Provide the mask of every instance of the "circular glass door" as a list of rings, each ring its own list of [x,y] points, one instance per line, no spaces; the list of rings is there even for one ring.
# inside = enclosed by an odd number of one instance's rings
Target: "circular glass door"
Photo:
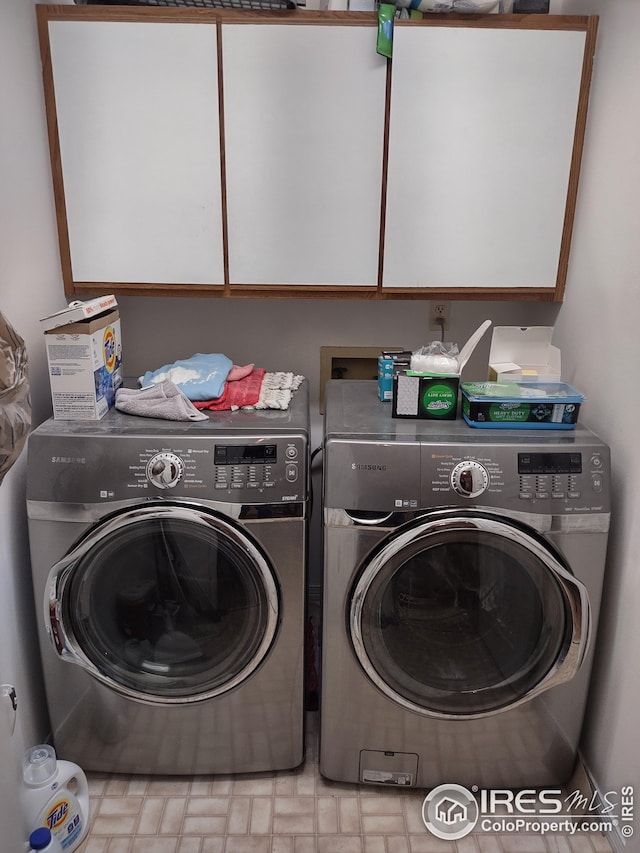
[[[446,717],[481,716],[518,705],[550,686],[573,677],[584,654],[588,631],[589,608],[585,590],[534,532],[487,514],[446,511],[416,522],[393,536],[367,560],[352,592],[349,617],[352,642],[361,664],[373,682],[396,702],[417,712]]]
[[[58,652],[118,691],[145,701],[186,702],[213,697],[240,684],[259,666],[273,642],[278,622],[278,590],[273,572],[264,553],[251,538],[228,521],[203,509],[166,504],[133,510],[109,518],[92,530],[51,572],[47,586],[49,599],[45,605]]]

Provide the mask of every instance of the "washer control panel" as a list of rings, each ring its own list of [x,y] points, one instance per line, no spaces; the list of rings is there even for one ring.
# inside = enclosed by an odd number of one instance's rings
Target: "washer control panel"
[[[473,503],[517,511],[556,515],[566,513],[609,512],[609,453],[605,447],[584,447],[566,450],[546,449],[534,447],[530,450],[506,445],[485,446],[474,449],[470,445],[443,447],[423,444],[421,459],[421,491],[420,506],[427,507],[451,503],[463,505]]]
[[[403,435],[395,441],[373,440],[367,437],[357,440],[336,436],[325,443],[324,455],[325,475],[324,492],[325,508],[376,512],[413,511],[445,506],[479,506],[517,512],[549,515],[610,512],[609,451],[604,444],[583,442],[574,447],[570,440],[552,442],[490,441],[418,440]]]

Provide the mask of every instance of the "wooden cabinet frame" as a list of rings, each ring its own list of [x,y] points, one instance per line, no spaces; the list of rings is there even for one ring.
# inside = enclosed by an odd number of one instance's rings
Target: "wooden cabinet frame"
[[[265,12],[151,7],[40,5],[36,7],[42,60],[46,112],[61,263],[65,292],[69,297],[111,292],[121,295],[144,295],[366,299],[383,300],[448,299],[562,301],[566,280],[587,114],[589,92],[598,21],[595,16],[529,15],[429,15],[421,21],[395,22],[397,27],[464,27],[502,29],[568,30],[586,33],[573,146],[556,280],[545,287],[446,287],[382,288],[385,238],[391,81],[393,61],[387,62],[382,175],[380,198],[380,231],[378,249],[378,280],[369,286],[341,286],[322,284],[304,284],[232,285],[229,280],[228,232],[226,212],[227,196],[225,154],[223,73],[221,49],[217,57],[220,142],[220,166],[224,281],[214,284],[155,282],[75,281],[73,276],[49,34],[49,22],[54,21],[182,22],[207,24],[216,27],[220,46],[223,23],[275,24],[376,27],[377,16],[372,13],[318,12],[298,10],[283,12]]]

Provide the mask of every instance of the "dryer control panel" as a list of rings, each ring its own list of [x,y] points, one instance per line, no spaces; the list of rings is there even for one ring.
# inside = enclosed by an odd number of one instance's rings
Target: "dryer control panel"
[[[200,443],[192,442],[185,446],[174,441],[169,448],[150,447],[142,449],[137,460],[129,466],[132,481],[138,488],[165,491],[177,494],[236,503],[273,503],[287,501],[295,502],[304,500],[306,495],[306,443],[298,437],[272,437],[250,442],[229,438]]]
[[[111,502],[158,497],[182,498],[244,504],[267,504],[304,502],[308,496],[308,437],[303,433],[286,435],[236,436],[232,435],[152,436],[121,436],[96,441],[90,437],[74,435],[68,442],[57,439],[54,452],[43,442],[34,441],[33,453],[37,458],[39,476],[30,483],[30,499],[75,503]]]

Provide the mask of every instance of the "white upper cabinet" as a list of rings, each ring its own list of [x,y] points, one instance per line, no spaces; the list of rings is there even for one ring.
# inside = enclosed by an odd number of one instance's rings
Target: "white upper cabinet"
[[[71,273],[74,282],[119,282],[224,284],[219,119],[217,88],[217,38],[215,25],[118,21],[55,20],[48,23]]]
[[[50,148],[63,277],[67,296],[99,292],[126,294],[300,295],[376,299],[439,298],[561,300],[566,279],[598,18],[548,15],[425,16],[423,20],[395,22],[392,62],[376,54],[377,18],[374,13],[311,12],[299,9],[281,13],[201,9],[37,5]]]
[[[391,96],[383,282],[384,288],[554,288],[558,276],[585,49],[585,31],[395,26]]]
[[[376,28],[372,26],[239,24],[222,25],[224,127],[229,251],[229,279],[231,285],[377,285],[385,110],[386,61],[375,52]]]

